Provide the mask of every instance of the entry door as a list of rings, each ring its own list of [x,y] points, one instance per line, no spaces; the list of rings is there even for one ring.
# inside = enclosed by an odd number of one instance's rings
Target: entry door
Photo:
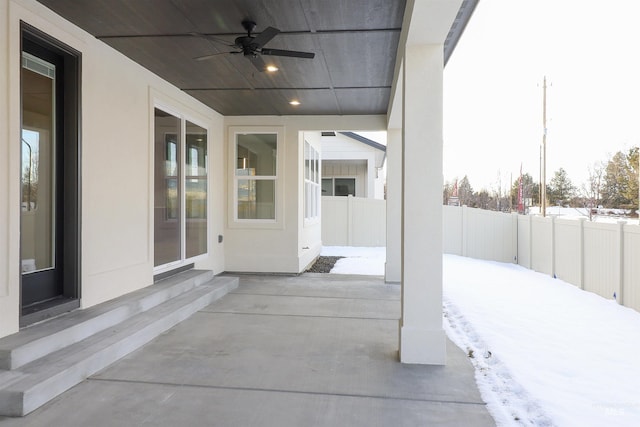
[[[21,224],[22,301],[24,307],[62,295],[61,267],[63,254],[60,246],[62,233],[59,220],[62,216],[61,207],[60,168],[58,152],[59,142],[56,133],[59,112],[57,107],[56,72],[59,68],[56,63],[47,61],[25,51],[23,55],[22,78],[22,97],[21,174],[22,183]]]
[[[77,115],[67,113],[78,107],[72,81],[77,78],[76,67],[65,55],[49,47],[46,42],[23,29],[21,80],[21,156],[20,163],[21,199],[20,247],[22,276],[21,285],[21,303],[23,316],[77,299],[79,234],[78,229],[78,164]]]

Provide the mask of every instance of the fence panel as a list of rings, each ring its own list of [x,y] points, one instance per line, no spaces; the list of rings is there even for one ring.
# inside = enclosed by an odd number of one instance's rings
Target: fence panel
[[[607,224],[590,222],[585,224],[584,229],[584,289],[588,291],[593,292],[605,298],[611,299],[615,291],[619,295],[620,273],[620,252],[621,248],[619,236],[620,224]]]
[[[515,258],[514,237],[513,219],[511,215],[506,215],[501,213],[472,208],[462,208],[467,210],[467,222],[464,229],[466,248],[465,255],[474,258],[492,260],[503,262],[513,262]]]
[[[555,258],[555,276],[560,279],[580,287],[582,286],[582,263],[580,254],[582,242],[582,221],[578,220],[555,219],[554,252]]]
[[[531,216],[527,215],[518,215],[517,244],[518,258],[517,260],[518,264],[526,268],[531,268]]]
[[[547,217],[532,217],[531,232],[531,269],[535,271],[551,275],[553,274],[552,239],[552,219]]]
[[[386,246],[386,200],[351,197],[336,197],[322,196],[322,239],[323,245],[330,246]]]
[[[350,221],[348,213],[347,197],[322,197],[321,203],[322,233],[322,239],[323,245],[330,246],[348,246],[348,225]]]
[[[624,257],[623,262],[623,304],[640,312],[640,226],[636,225],[624,225],[623,248]]]
[[[377,199],[366,198],[348,197],[351,204],[351,239],[350,246],[381,247],[386,245],[386,201]]]
[[[443,240],[444,252],[448,254],[463,255],[462,244],[463,240],[463,209],[459,207],[445,205],[443,213]]]
[[[536,271],[557,277],[562,280],[609,299],[613,298],[614,291],[619,302],[640,312],[640,225],[596,223],[582,219],[578,220],[535,216],[518,216],[464,207],[444,206],[444,252],[494,261],[513,262],[511,251],[517,251],[517,262],[521,265]]]

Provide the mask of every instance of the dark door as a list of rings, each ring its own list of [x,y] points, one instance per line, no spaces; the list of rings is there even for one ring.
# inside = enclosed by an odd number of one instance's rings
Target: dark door
[[[77,78],[75,71],[64,54],[38,37],[23,30],[21,78],[21,238],[21,263],[22,273],[21,290],[22,316],[77,298],[78,270],[78,168],[77,113],[68,110],[77,108],[76,84],[68,84]],[[66,73],[72,74],[70,81]]]

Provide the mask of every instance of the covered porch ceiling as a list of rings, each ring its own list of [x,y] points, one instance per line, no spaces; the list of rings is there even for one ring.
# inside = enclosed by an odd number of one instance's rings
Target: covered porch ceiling
[[[276,0],[38,0],[42,4],[223,115],[354,115],[387,114],[394,78],[396,58],[407,0],[354,0],[344,1]],[[281,32],[264,45],[269,48],[311,52],[316,56],[312,59],[271,56],[262,56],[265,61],[279,68],[276,73],[260,72],[243,54],[230,54],[235,38],[246,35],[241,23],[245,18],[256,22],[255,36],[271,25]],[[445,61],[449,58],[478,0],[464,0],[444,44]],[[208,60],[198,60],[194,58],[220,53]],[[290,100],[299,100],[300,106],[289,105]]]

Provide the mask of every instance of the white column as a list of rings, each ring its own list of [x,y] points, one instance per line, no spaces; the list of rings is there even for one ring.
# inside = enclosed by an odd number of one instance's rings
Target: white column
[[[402,129],[387,129],[387,147],[386,154],[387,158],[386,205],[386,250],[385,281],[399,283],[401,280],[401,217],[402,211],[401,207],[402,195]]]
[[[403,99],[403,161],[402,224],[402,311],[400,323],[400,359],[402,363],[446,364],[446,337],[442,324],[442,258],[443,254],[442,207],[442,176],[443,138],[442,134],[443,86],[443,44],[406,45],[404,58]]]

